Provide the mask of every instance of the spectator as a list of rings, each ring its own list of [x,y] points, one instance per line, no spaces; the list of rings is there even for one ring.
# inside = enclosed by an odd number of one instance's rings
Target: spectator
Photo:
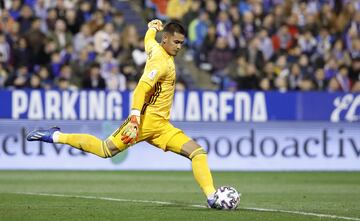
[[[305,54],[301,54],[298,61],[302,77],[303,76],[307,76],[305,77],[313,75],[314,69],[310,63],[308,56]]]
[[[109,51],[105,51],[103,56],[100,59],[100,64],[101,68],[100,73],[101,71],[101,76],[105,79],[107,79],[111,72],[114,66],[118,67],[119,65],[117,60],[113,57],[113,53],[112,52],[108,50]]]
[[[231,5],[228,11],[230,20],[231,20],[232,24],[240,24],[241,22],[240,16],[237,6],[233,4],[234,5]]]
[[[287,59],[286,55],[282,55],[277,58],[276,63],[274,69],[274,73],[275,71],[276,75],[284,78],[288,77],[289,73],[289,67],[288,69]]]
[[[356,93],[360,93],[360,81],[356,81],[353,86],[351,92]]]
[[[333,43],[333,38],[329,33],[329,31],[325,28],[321,28],[318,36],[317,37],[317,42],[316,55],[322,57],[329,53],[331,49],[332,41]]]
[[[104,79],[101,75],[100,69],[100,65],[96,63],[95,63],[90,66],[88,73],[86,73],[84,79],[83,77],[82,86],[85,89],[104,89],[106,88],[106,84]]]
[[[70,32],[68,30],[67,32],[66,24],[63,19],[58,19],[57,21],[56,19],[55,29],[53,33],[52,31],[49,35],[49,38],[55,42],[57,47],[57,50],[62,50],[66,45],[70,45],[72,42],[72,36]]]
[[[306,77],[302,79],[301,79],[298,85],[299,90],[304,91],[311,91],[315,89],[315,85],[313,81],[310,78]]]
[[[237,80],[238,89],[241,90],[257,90],[259,87],[259,82],[258,75],[259,75],[257,70],[254,64],[248,64],[245,69],[245,75],[241,77],[238,77]]]
[[[62,67],[63,63],[61,61],[61,57],[59,52],[55,52],[51,54],[51,62],[49,68],[52,74],[52,76],[56,77],[60,76],[61,65]]]
[[[222,89],[223,89],[224,84],[223,86],[224,81],[227,77],[226,75],[225,69],[230,63],[233,57],[231,50],[228,48],[226,39],[222,37],[218,37],[216,41],[216,44],[214,49],[210,51],[209,56],[209,61],[212,67],[212,78],[213,82],[219,85],[221,90]]]
[[[65,64],[61,66],[60,73],[58,77],[59,78],[63,78],[67,79],[69,83],[72,88],[76,88],[76,86],[74,86],[80,82],[76,82],[77,79],[74,78],[72,69],[71,69],[70,65],[66,64]]]
[[[201,12],[198,17],[191,21],[188,31],[189,48],[193,49],[195,53],[199,50],[205,39],[210,22],[207,12]]]
[[[333,46],[331,53],[335,58],[338,62],[340,64],[350,65],[351,61],[351,60],[350,56],[348,52],[344,50],[344,45],[342,40],[341,39],[337,39],[339,40],[336,40]]]
[[[9,12],[11,16],[14,20],[16,20],[20,17],[21,5],[21,0],[12,0],[11,7],[9,10]]]
[[[115,35],[112,41],[111,40],[111,45],[106,49],[110,51],[113,53],[114,57],[118,58],[121,54],[122,52],[123,54],[123,50],[124,50],[121,44],[121,40],[119,35]]]
[[[304,52],[307,56],[311,56],[314,52],[317,45],[317,41],[316,40],[313,36],[311,32],[312,31],[306,30],[304,34],[300,34],[298,40],[298,45],[299,45],[302,52],[303,54]]]
[[[25,33],[31,28],[32,20],[34,19],[33,15],[33,11],[32,10],[28,5],[23,5],[21,9],[21,13],[17,20],[19,22],[20,26],[20,33],[24,34]]]
[[[19,66],[7,79],[5,82],[4,86],[6,87],[19,89],[26,88],[29,77],[29,75],[28,68],[25,66]]]
[[[118,12],[115,12],[113,20],[113,24],[116,32],[121,33],[124,29],[126,26],[125,18],[124,17],[122,12],[120,11],[116,11]]]
[[[66,45],[64,49],[62,49],[60,53],[61,61],[62,64],[68,64],[73,60],[75,59],[74,50],[73,45],[71,44],[67,45]]]
[[[124,75],[119,71],[119,67],[117,66],[112,66],[110,71],[106,78],[105,77],[106,83],[106,89],[110,90],[125,91],[126,89],[126,79]]]
[[[0,30],[4,31],[5,33],[9,33],[12,28],[12,27],[16,21],[15,20],[11,15],[10,15],[8,10],[3,10],[0,14]]]
[[[74,35],[79,32],[80,28],[80,24],[79,21],[76,16],[77,16],[76,13],[75,9],[67,9],[65,13],[65,21],[67,28],[72,35]]]
[[[207,68],[209,64],[209,60],[210,52],[212,48],[215,44],[217,39],[215,26],[211,25],[208,27],[208,31],[206,36],[201,46],[199,55],[198,59],[195,60],[197,65],[201,68],[205,70],[209,70],[212,68]],[[204,66],[205,64],[205,68]]]
[[[88,52],[86,49],[82,49],[79,54],[79,55],[75,60],[71,61],[70,65],[73,71],[74,81],[74,82],[81,82],[81,80],[83,77],[86,71],[89,67],[90,63],[91,63],[88,58]],[[82,84],[78,83],[77,86],[82,86],[80,85]]]
[[[50,74],[49,70],[44,66],[40,66],[38,69],[37,74],[40,78],[41,83],[41,87],[45,89],[51,89],[53,86],[53,79],[51,75]]]
[[[125,29],[123,33],[122,32],[121,40],[123,48],[123,50],[120,56],[120,60],[124,63],[132,63],[132,50],[137,47],[139,39],[139,38],[136,27],[133,25],[128,25]]]
[[[274,82],[276,77],[276,73],[274,71],[274,64],[271,62],[267,62],[262,70],[261,76],[264,78],[265,78],[269,79],[272,89],[274,86]]]
[[[227,45],[227,42],[225,38],[219,37],[216,41],[215,48],[210,52],[209,57],[209,61],[211,64],[214,70],[214,72],[221,72],[227,67],[233,56],[230,50]]]
[[[90,21],[92,17],[91,9],[91,5],[89,1],[81,1],[80,5],[77,11],[77,16],[76,16],[79,21],[79,23],[86,23]]]
[[[114,27],[112,23],[106,23],[103,29],[100,30],[95,33],[94,38],[94,42],[95,50],[98,54],[102,54],[111,44],[112,39],[113,39],[115,34],[114,31]]]
[[[303,77],[301,74],[300,66],[296,63],[295,63],[291,65],[290,72],[288,78],[288,86],[290,90],[299,90],[300,88],[300,84],[302,83]]]
[[[226,38],[229,36],[231,36],[232,24],[226,11],[220,11],[218,17],[218,19],[216,23],[216,32],[219,37],[223,37]]]
[[[78,32],[75,36],[73,40],[73,45],[76,53],[78,53],[87,45],[91,43],[93,43],[93,37],[91,34],[91,30],[88,24],[83,24],[81,27],[80,32]]]
[[[98,6],[102,12],[103,14],[105,24],[106,23],[111,23],[113,19],[113,6],[111,5],[111,1],[109,0],[103,0],[101,6],[100,4],[100,8],[98,4]]]
[[[359,81],[360,79],[360,57],[355,59],[352,62],[351,67],[349,72],[349,76],[352,81]]]
[[[256,28],[254,22],[254,15],[249,11],[248,11],[243,14],[243,21],[241,29],[242,29],[243,35],[246,40],[249,41],[254,37],[256,32]]]
[[[1,62],[0,65],[0,87],[3,87],[8,77],[8,72],[5,68]]]
[[[201,5],[201,1],[199,0],[192,0],[189,9],[184,15],[182,19],[185,30],[188,30],[188,28],[190,24],[194,19],[198,17],[198,16],[201,12],[200,9]]]
[[[27,32],[25,36],[28,44],[26,45],[31,51],[34,64],[45,64],[46,60],[45,62],[43,58],[45,52],[44,51],[45,44],[46,40],[46,35],[42,32],[41,27],[41,22],[40,18],[35,18],[32,22],[31,29]]]
[[[68,79],[61,77],[57,79],[56,84],[56,89],[63,90],[70,90],[72,89],[70,83]]]
[[[39,18],[42,23],[41,26],[42,27],[42,31],[43,31],[47,30],[43,28],[46,28],[46,23],[44,23],[47,17],[47,14],[48,6],[50,6],[45,3],[45,0],[37,0],[33,8],[35,16]]]
[[[288,91],[288,87],[286,77],[278,76],[275,80],[275,87],[276,87],[278,91],[283,93]]]
[[[144,39],[143,41],[143,39],[139,41],[137,46],[133,49],[132,54],[132,58],[136,66],[138,71],[141,72],[143,70],[145,63],[147,59],[147,55],[145,51]]]
[[[273,57],[274,53],[273,47],[271,39],[268,34],[267,30],[265,29],[263,29],[259,31],[259,50],[262,52],[264,60],[267,61],[268,61]]]
[[[104,15],[103,14],[101,10],[96,10],[94,14],[91,16],[91,20],[88,22],[91,29],[91,33],[95,33],[102,29],[107,23],[105,23]],[[113,29],[114,31],[114,28]]]
[[[337,75],[338,65],[337,60],[333,57],[331,57],[325,65],[324,69],[325,73],[325,77],[326,79],[330,79],[336,76]]]
[[[10,46],[6,39],[5,34],[0,32],[0,63],[7,65],[10,59]]]
[[[41,78],[36,74],[35,74],[31,75],[31,76],[28,83],[27,82],[27,87],[33,89],[40,89],[42,88],[41,83]]]
[[[327,90],[329,92],[341,92],[341,87],[337,79],[335,78],[337,77],[333,77],[331,78],[330,78]]]
[[[212,24],[215,24],[218,16],[217,13],[218,15],[218,7],[215,1],[216,0],[209,0],[205,1],[205,10],[209,15],[210,21],[211,19]]]
[[[246,47],[245,55],[246,61],[250,64],[256,65],[255,66],[258,71],[259,70],[263,68],[265,62],[264,61],[264,56],[262,52],[259,48],[259,43],[260,43],[258,38],[255,38],[251,40],[247,48]]]
[[[260,82],[259,83],[259,89],[261,89],[263,91],[269,91],[273,89],[271,83],[270,79],[266,78],[261,78]]]
[[[351,89],[351,82],[348,75],[348,67],[344,65],[341,65],[337,74],[336,73],[336,78],[338,82],[340,85],[341,90],[344,92],[349,92]]]
[[[14,47],[13,54],[13,64],[15,68],[17,68],[21,66],[25,66],[29,68],[31,71],[32,67],[32,54],[28,45],[28,44],[27,40],[23,37],[21,37],[18,41]]]
[[[232,50],[234,55],[238,55],[242,54],[246,47],[247,42],[246,41],[242,34],[241,27],[239,24],[234,24],[232,27],[232,31],[230,36],[228,36],[228,43],[231,50]]]
[[[293,39],[286,25],[281,25],[281,26],[276,34],[272,37],[272,41],[274,49],[274,51],[282,53],[283,52],[287,51],[293,44]]]
[[[328,86],[328,80],[326,80],[325,75],[324,69],[320,68],[316,70],[314,76],[315,88],[320,91],[325,91]]]
[[[191,5],[192,0],[169,0],[167,4],[166,13],[167,17],[171,19],[175,19],[180,20],[189,9]]]
[[[58,18],[56,10],[53,8],[49,8],[47,14],[46,23],[47,31],[50,32],[54,31],[55,29],[56,22]]]

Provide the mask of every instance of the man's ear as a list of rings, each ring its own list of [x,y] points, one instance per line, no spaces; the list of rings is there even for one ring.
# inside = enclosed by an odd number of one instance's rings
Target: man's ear
[[[167,33],[163,33],[162,36],[162,43],[167,43],[168,39],[168,34]]]

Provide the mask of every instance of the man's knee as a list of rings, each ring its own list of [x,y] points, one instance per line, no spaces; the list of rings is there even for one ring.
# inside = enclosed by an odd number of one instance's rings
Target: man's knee
[[[195,157],[201,154],[207,154],[205,150],[199,145],[194,141],[192,140],[190,140],[182,146],[181,151],[181,155],[182,155],[190,159],[191,160]]]

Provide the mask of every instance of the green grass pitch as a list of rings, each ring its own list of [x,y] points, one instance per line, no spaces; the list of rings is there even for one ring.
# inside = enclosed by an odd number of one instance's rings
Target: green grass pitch
[[[235,211],[219,211],[193,205],[205,205],[205,199],[193,178],[191,171],[182,172],[164,171],[47,171],[0,171],[0,221],[21,220],[34,221],[83,220],[90,221],[106,220],[133,221],[172,220],[190,221],[209,220],[261,220],[288,221],[307,220],[360,220],[360,172],[214,172],[213,175],[217,185],[232,185],[242,193],[240,208]],[[259,211],[266,208],[268,211]]]

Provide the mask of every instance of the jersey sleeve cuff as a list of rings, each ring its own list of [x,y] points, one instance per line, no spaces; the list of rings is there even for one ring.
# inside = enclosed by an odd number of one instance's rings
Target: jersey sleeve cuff
[[[130,115],[134,115],[140,117],[140,113],[141,115],[140,110],[134,109],[132,111],[131,109]]]

